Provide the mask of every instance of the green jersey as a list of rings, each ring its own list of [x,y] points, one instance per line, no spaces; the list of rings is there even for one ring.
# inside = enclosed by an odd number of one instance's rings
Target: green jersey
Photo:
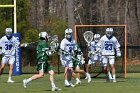
[[[36,50],[37,50],[37,62],[38,64],[41,63],[47,62],[48,58],[48,54],[47,56],[46,52],[49,48],[49,47],[48,43],[44,40],[40,40],[38,43]]]
[[[78,60],[77,56],[77,55],[81,55],[82,52],[79,45],[77,43],[77,51],[76,49],[74,57],[75,59],[73,59],[73,68],[75,71],[76,66],[79,65],[79,61],[76,61]],[[77,60],[75,60],[76,58]]]

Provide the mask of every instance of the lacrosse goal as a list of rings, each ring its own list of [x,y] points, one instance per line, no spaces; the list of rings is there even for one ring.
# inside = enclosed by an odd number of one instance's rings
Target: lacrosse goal
[[[121,51],[122,55],[121,58],[116,58],[116,71],[117,77],[122,77],[126,78],[126,55],[127,57],[126,52],[126,44],[127,44],[126,40],[127,40],[126,36],[127,30],[127,26],[125,25],[75,25],[75,29],[74,36],[76,42],[80,45],[81,49],[83,52],[84,56],[86,60],[87,63],[88,59],[87,54],[87,50],[86,41],[84,39],[83,35],[85,31],[92,31],[94,36],[94,34],[100,34],[101,37],[105,34],[106,28],[110,27],[114,29],[114,31],[113,35],[117,38],[119,43],[120,43],[121,47]],[[100,66],[96,65],[94,68],[94,70],[90,70],[94,73],[94,72],[98,74],[98,76],[100,72],[101,74],[101,71]]]

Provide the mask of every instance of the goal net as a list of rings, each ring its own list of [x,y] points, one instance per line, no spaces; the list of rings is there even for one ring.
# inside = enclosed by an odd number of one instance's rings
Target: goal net
[[[116,63],[115,61],[116,69],[116,73],[117,77],[122,77],[126,78],[126,25],[75,25],[75,31],[74,36],[77,43],[79,44],[82,51],[84,55],[86,62],[87,64],[88,60],[88,57],[87,44],[84,38],[83,34],[87,31],[92,31],[94,36],[94,34],[100,34],[101,37],[105,34],[106,28],[110,28],[109,27],[113,28],[114,31],[113,34],[118,40],[119,44],[120,42],[121,47],[120,47],[122,55],[120,58],[115,57],[117,58],[115,59]],[[92,76],[96,77],[101,75],[102,71],[102,67],[98,64],[96,64],[94,68],[94,66],[91,66],[90,71],[91,73],[92,71],[94,75]],[[85,65],[84,68],[85,70]]]

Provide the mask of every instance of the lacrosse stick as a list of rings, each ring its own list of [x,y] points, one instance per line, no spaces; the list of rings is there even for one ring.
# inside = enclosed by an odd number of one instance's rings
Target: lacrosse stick
[[[58,40],[58,36],[57,35],[53,35],[55,36],[51,37],[52,42],[51,40],[50,44],[51,45],[49,45],[52,52],[56,52],[59,46]]]
[[[77,61],[82,64],[86,63],[85,62],[83,57],[79,56],[79,58],[75,58],[74,53],[71,53],[61,49],[59,49],[59,54],[63,54],[70,55],[73,57],[71,58]]]
[[[83,35],[86,42],[89,44],[92,42],[93,38],[93,32],[91,31],[86,31]]]
[[[39,41],[33,41],[35,42],[25,43],[20,44],[20,47],[25,47],[29,46],[38,42]]]

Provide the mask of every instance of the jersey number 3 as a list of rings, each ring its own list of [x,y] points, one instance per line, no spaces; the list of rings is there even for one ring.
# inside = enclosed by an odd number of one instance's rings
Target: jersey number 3
[[[11,50],[12,46],[12,44],[8,45],[7,43],[5,46],[5,50]]]

